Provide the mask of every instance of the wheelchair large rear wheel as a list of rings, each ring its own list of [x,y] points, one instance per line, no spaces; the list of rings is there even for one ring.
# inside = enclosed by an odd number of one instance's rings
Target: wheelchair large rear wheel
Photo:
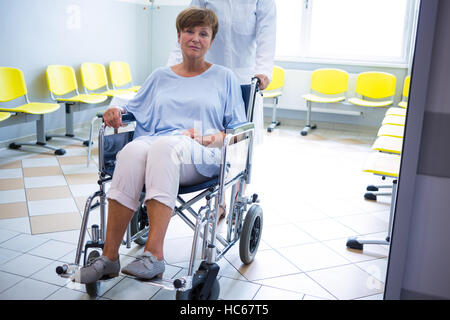
[[[253,261],[257,251],[261,238],[263,223],[263,214],[262,209],[259,205],[255,204],[251,206],[246,215],[240,237],[239,251],[241,260],[244,264],[248,264]]]
[[[134,213],[133,217],[130,223],[130,231],[132,236],[142,230],[148,227],[149,226],[147,213],[146,206],[142,203],[138,210]],[[148,237],[148,233],[149,232],[145,233],[141,236],[135,239],[134,242],[139,245],[145,245],[146,242]]]
[[[97,282],[89,283],[85,284],[86,291],[90,297],[95,297],[97,296],[99,291],[100,283],[99,281],[95,281]],[[93,261],[95,259],[100,256],[100,252],[96,250],[94,250],[90,252],[87,259],[87,265]]]

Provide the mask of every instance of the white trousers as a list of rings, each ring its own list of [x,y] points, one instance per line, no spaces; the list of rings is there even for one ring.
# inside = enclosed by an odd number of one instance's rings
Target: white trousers
[[[137,139],[127,144],[116,156],[117,161],[110,189],[107,194],[107,198],[115,200],[135,212],[139,207],[139,199],[145,183],[146,190],[145,201],[154,199],[173,209],[175,207],[178,190],[180,185],[193,185],[201,183],[209,179],[209,178],[199,174],[191,160],[191,151],[192,139],[186,136],[162,136],[153,140],[141,139]]]

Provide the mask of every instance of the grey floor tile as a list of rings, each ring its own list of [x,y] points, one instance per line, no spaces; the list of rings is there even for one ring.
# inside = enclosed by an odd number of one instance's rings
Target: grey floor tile
[[[127,277],[125,278],[104,294],[103,297],[114,300],[148,300],[161,288],[154,286],[150,285],[140,281]]]
[[[57,260],[62,257],[68,254],[76,249],[76,245],[64,242],[57,241],[53,240],[49,240],[41,245],[27,252],[29,254],[30,254],[50,259]]]
[[[19,275],[26,277],[28,277],[52,263],[52,260],[31,255],[25,254],[13,259],[2,265],[0,265],[0,270]]]
[[[0,293],[13,286],[19,282],[25,279],[24,277],[5,272],[1,271],[0,272]]]
[[[3,248],[0,248],[0,265],[5,263],[21,255],[22,253],[15,251]]]
[[[21,234],[11,239],[0,244],[0,248],[1,247],[12,250],[22,252],[24,253],[33,249],[48,241],[48,239],[33,235],[23,234]]]
[[[46,298],[58,290],[61,287],[50,284],[31,279],[25,279],[12,287],[4,291],[0,295],[0,300],[42,300]]]

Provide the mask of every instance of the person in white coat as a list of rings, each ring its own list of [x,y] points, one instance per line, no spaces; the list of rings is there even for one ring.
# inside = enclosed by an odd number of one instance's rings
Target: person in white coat
[[[276,9],[275,0],[191,0],[190,6],[195,6],[212,9],[217,15],[219,19],[219,29],[211,48],[205,58],[209,62],[227,67],[233,71],[238,78],[241,84],[249,84],[252,77],[258,77],[260,81],[260,89],[264,90],[271,82],[276,40]],[[256,144],[262,143],[264,134],[263,105],[262,96],[258,95],[255,104],[253,119],[256,130]],[[174,50],[170,53],[167,66],[175,65],[182,60],[181,52],[178,43]]]

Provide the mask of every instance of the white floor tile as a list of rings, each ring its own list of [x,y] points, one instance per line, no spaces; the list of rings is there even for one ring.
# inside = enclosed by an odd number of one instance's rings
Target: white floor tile
[[[60,186],[67,185],[67,183],[64,176],[62,175],[57,175],[59,176],[55,176],[33,177],[25,177],[24,179],[24,183],[26,188],[32,188],[47,187]]]
[[[25,190],[23,189],[20,189],[16,190],[10,190],[0,191],[0,204],[11,203],[18,202],[22,202],[26,201]]]
[[[38,235],[43,238],[45,238],[71,243],[77,245],[78,243],[80,230],[71,230],[69,231],[65,231],[49,233],[42,234]]]
[[[0,169],[0,179],[21,178],[23,177],[23,173],[22,168],[15,168],[13,169]]]
[[[13,238],[19,234],[18,232],[8,230],[4,229],[0,229],[0,245],[1,247],[1,243],[8,240]],[[0,218],[0,224],[2,220]]]
[[[2,229],[2,232],[0,232],[0,243],[2,238],[1,233],[2,233],[4,229],[15,232],[27,234],[31,234],[30,224],[29,219],[28,217],[22,217],[22,218],[0,219],[0,229]]]
[[[52,214],[71,213],[78,212],[78,208],[73,198],[68,198],[66,199],[39,200],[37,201],[28,201],[28,205],[29,215],[32,216],[48,215]]]
[[[330,240],[339,238],[348,237],[358,234],[355,231],[332,219],[325,219],[327,220],[322,220],[303,222],[299,223],[299,222],[294,223],[300,228],[316,239],[320,241]]]
[[[230,300],[252,300],[255,296],[261,286],[261,285],[249,282],[232,279],[224,277],[219,278],[220,290],[219,299]]]
[[[324,288],[317,283],[304,273],[300,273],[298,274],[290,275],[278,277],[256,281],[266,286],[283,289],[313,296],[320,297],[326,299],[334,299],[334,297]]]
[[[92,173],[96,173],[98,172],[98,168],[95,164],[91,162],[88,168],[86,164],[66,165],[61,165],[62,170],[65,175],[70,174],[79,174]]]
[[[304,295],[299,293],[280,289],[270,287],[262,286],[257,293],[253,300],[302,300],[302,299]]]
[[[267,244],[273,248],[278,248],[296,245],[308,243],[316,242],[317,240],[313,238],[305,232],[292,224],[286,224],[284,225],[277,225],[267,226],[263,229],[262,238]]]
[[[375,259],[377,260],[365,261],[367,262],[356,263],[356,265],[368,273],[373,277],[379,281],[385,283],[386,279],[387,266],[388,262],[387,259]]]
[[[297,266],[303,272],[320,269],[323,269],[335,266],[349,264],[349,261],[321,243],[315,243],[311,244],[308,244],[292,247],[277,249],[283,256]]]
[[[39,167],[52,166],[59,166],[59,163],[56,157],[49,157],[47,158],[38,158],[24,159],[22,160],[22,164],[23,168]]]
[[[73,196],[74,197],[89,196],[98,191],[100,187],[96,184],[77,184],[75,185],[69,185],[69,187]]]
[[[354,265],[348,265],[316,271],[306,273],[313,279],[339,299],[342,300],[356,299],[362,297],[378,294],[382,292],[384,288],[383,284],[372,276]]]

